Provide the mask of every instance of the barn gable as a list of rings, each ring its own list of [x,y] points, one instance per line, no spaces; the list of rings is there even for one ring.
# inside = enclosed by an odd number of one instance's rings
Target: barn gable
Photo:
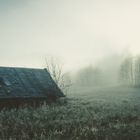
[[[41,69],[23,68],[19,68],[13,67],[15,68],[7,67],[0,67],[0,99],[20,98],[46,98],[50,96],[61,97],[65,96],[63,94],[51,77],[47,70]]]

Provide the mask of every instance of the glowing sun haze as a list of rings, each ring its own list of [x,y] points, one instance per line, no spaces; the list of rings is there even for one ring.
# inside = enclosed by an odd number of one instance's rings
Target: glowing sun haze
[[[0,0],[0,65],[9,66],[41,67],[45,67],[44,66],[45,57],[52,56],[60,58],[63,62],[66,70],[74,70],[91,63],[96,63],[104,57],[113,54],[117,53],[119,54],[126,50],[128,50],[135,54],[140,52],[140,0]]]

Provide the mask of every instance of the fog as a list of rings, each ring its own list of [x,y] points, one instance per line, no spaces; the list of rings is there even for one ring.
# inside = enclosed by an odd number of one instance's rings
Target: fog
[[[100,140],[140,140],[140,0],[0,0],[0,139],[6,140],[24,139],[47,140],[89,140],[93,139]],[[25,67],[23,68],[3,68],[1,66],[16,67]],[[41,70],[35,69],[27,69],[30,68],[41,68]]]
[[[46,57],[51,56],[59,58],[62,62],[64,66],[65,71],[75,72],[84,67],[91,65],[96,66],[102,64],[106,60],[110,65],[111,61],[107,61],[113,56],[116,58],[128,52],[135,54],[140,53],[140,43],[139,39],[140,33],[140,17],[139,19],[140,11],[140,1],[136,0],[105,0],[58,0],[26,0],[22,1],[18,0],[6,0],[4,1],[0,0],[0,65],[5,66],[41,67],[41,68],[45,66],[44,61]],[[115,62],[115,58],[112,63],[114,66]],[[116,61],[121,58],[119,57]],[[108,67],[107,65],[104,67]]]

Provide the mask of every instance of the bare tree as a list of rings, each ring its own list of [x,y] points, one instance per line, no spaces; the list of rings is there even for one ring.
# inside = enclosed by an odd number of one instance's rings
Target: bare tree
[[[70,78],[69,76],[68,78],[68,74],[64,73],[63,68],[62,62],[61,64],[60,61],[57,61],[59,60],[53,57],[50,57],[45,59],[46,64],[45,68],[46,66],[47,71],[48,71],[55,82],[59,87],[62,91],[66,93],[72,84]]]

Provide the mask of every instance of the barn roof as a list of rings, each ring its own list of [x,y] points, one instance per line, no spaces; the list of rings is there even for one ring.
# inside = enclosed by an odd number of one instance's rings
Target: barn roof
[[[53,95],[59,97],[63,96],[63,94],[51,77],[47,70],[43,69],[22,68],[10,67],[0,67],[0,99],[3,98],[18,98],[43,97],[48,97],[49,95]]]

